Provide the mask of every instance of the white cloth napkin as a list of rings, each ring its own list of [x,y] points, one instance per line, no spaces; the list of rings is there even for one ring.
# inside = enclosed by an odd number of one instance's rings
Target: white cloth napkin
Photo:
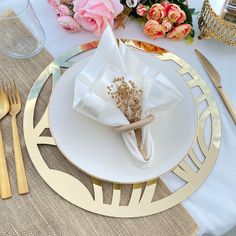
[[[102,124],[114,127],[129,124],[129,122],[123,113],[119,109],[113,99],[107,94],[107,86],[111,85],[114,78],[123,76],[126,81],[130,80],[134,81],[137,87],[143,90],[143,106],[141,118],[143,118],[150,114],[153,114],[160,110],[168,109],[183,97],[175,87],[164,75],[159,73],[156,69],[149,67],[134,54],[133,51],[120,41],[119,46],[111,29],[108,25],[101,38],[99,45],[91,59],[82,71],[78,75],[75,81],[73,109]],[[150,125],[147,125],[142,128],[142,143],[145,149],[145,152],[149,159],[145,161],[138,147],[134,131],[124,132],[121,135],[130,153],[134,164],[142,168],[150,166],[154,157],[154,148],[152,138],[150,131]]]

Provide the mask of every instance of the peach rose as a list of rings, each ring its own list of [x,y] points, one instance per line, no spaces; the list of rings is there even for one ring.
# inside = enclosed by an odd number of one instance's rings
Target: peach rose
[[[148,7],[144,5],[140,4],[139,4],[136,9],[136,13],[140,16],[142,16],[146,15],[147,11],[148,11]]]
[[[180,40],[186,37],[187,37],[190,32],[192,28],[193,27],[189,24],[184,24],[176,26],[173,30],[168,33],[166,37],[170,39],[173,39]]]
[[[162,25],[165,31],[165,32],[169,32],[170,31],[172,27],[172,23],[168,18],[164,18],[162,22]]]
[[[60,4],[60,0],[48,0],[48,2],[53,8],[57,9],[58,8]]]
[[[160,21],[165,17],[165,13],[164,8],[161,4],[154,4],[149,10],[147,14],[147,19],[149,20],[153,20]]]
[[[147,22],[146,23],[144,27],[144,32],[149,38],[154,39],[160,38],[165,36],[165,32],[163,26],[161,24],[154,20],[150,20]]]
[[[174,4],[167,4],[164,9],[165,9],[166,16],[173,22],[179,24],[183,23],[186,19],[186,15],[185,13],[178,5]]]
[[[67,6],[63,4],[59,5],[59,6],[56,10],[56,14],[58,17],[65,16],[70,16],[71,14],[70,10],[69,10],[68,6]]]
[[[162,1],[161,5],[165,8],[166,5],[170,4],[168,0],[163,0],[165,1]]]
[[[60,25],[66,30],[70,32],[75,32],[79,30],[80,30],[80,25],[70,16],[62,16],[57,19],[59,24]]]
[[[82,27],[88,31],[92,32],[97,35],[100,36],[103,32],[106,26],[107,22],[113,27],[114,23],[114,19],[117,15],[123,11],[123,5],[119,2],[121,1],[113,0],[106,1],[102,0],[75,0],[73,1],[74,7],[73,9],[75,13],[74,18]]]

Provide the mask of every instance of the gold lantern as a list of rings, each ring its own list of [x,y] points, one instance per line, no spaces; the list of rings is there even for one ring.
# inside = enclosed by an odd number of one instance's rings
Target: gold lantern
[[[211,39],[213,38],[222,42],[228,45],[235,46],[236,44],[236,0],[222,1],[204,0],[203,6],[199,20],[199,24],[200,32],[199,39]]]

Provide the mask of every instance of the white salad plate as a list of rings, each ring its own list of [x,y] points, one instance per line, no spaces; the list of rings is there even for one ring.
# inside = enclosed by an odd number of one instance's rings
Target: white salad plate
[[[156,113],[156,119],[151,125],[151,131],[155,147],[155,159],[150,167],[144,168],[137,167],[132,161],[129,153],[120,135],[113,130],[113,128],[105,126],[92,120],[77,112],[73,108],[74,84],[76,76],[84,67],[88,62],[91,56],[81,59],[70,68],[66,70],[57,83],[52,93],[49,104],[49,122],[52,135],[59,149],[68,160],[80,169],[91,176],[107,181],[126,184],[144,182],[156,178],[174,168],[187,154],[195,140],[197,129],[198,116],[193,96],[187,84],[179,75],[176,70],[165,62],[160,60],[149,54],[134,50],[135,54],[146,64],[159,69],[178,89],[182,93],[183,97],[181,101],[173,106],[168,110]]]

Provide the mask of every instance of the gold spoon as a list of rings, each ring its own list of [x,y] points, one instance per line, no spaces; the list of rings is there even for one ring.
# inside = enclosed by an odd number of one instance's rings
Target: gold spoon
[[[10,185],[8,172],[5,155],[4,148],[4,146],[2,138],[1,129],[0,130],[0,188],[1,198],[4,199],[11,197],[11,190]],[[0,120],[6,116],[8,114],[10,106],[9,107],[9,102],[6,94],[2,86],[1,88],[0,86]]]

